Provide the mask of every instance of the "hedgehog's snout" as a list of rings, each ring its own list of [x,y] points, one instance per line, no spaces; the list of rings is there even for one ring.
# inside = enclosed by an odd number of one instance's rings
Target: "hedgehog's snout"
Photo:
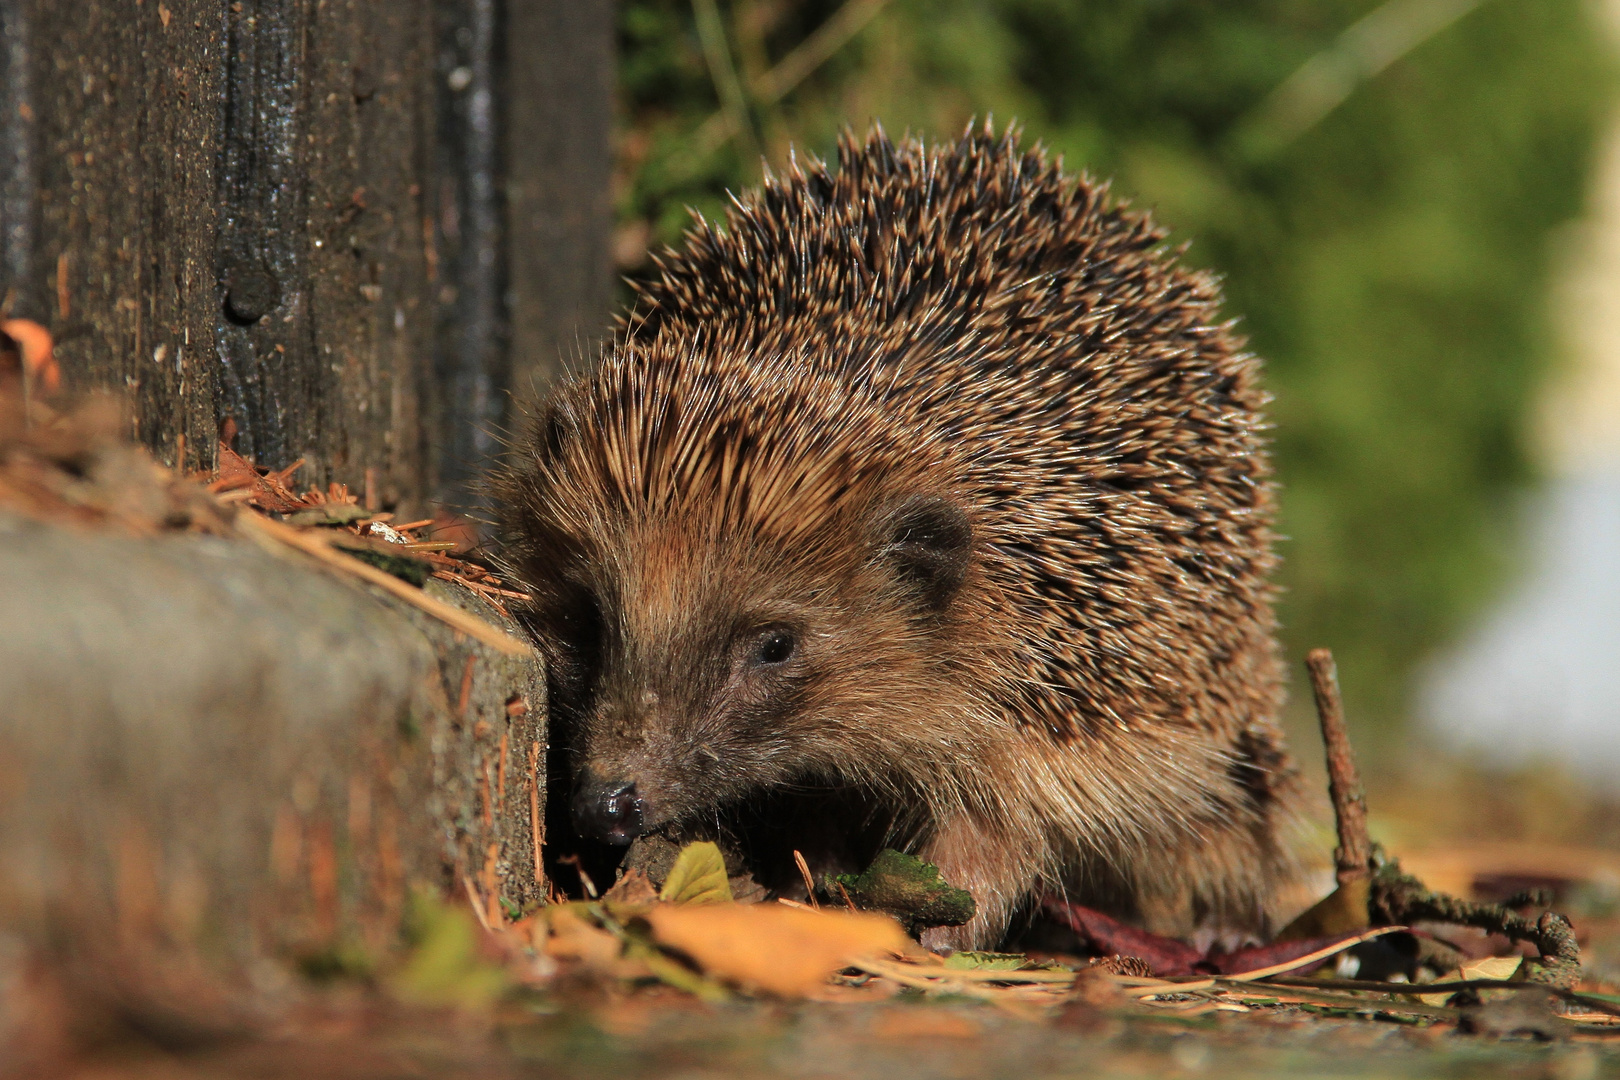
[[[572,813],[576,828],[584,835],[613,845],[627,845],[644,831],[644,805],[634,782],[617,778],[604,779],[591,772],[586,772],[577,781],[572,806]]]

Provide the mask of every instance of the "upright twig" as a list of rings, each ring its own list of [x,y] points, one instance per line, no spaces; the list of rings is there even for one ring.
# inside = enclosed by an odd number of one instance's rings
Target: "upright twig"
[[[1365,794],[1347,734],[1334,660],[1329,649],[1321,648],[1308,653],[1306,661],[1315,696],[1326,753],[1330,796],[1334,807],[1339,843],[1335,853],[1336,877],[1342,893],[1355,884],[1365,889],[1368,919],[1374,927],[1407,926],[1424,920],[1476,927],[1534,945],[1541,955],[1524,975],[1530,981],[1570,990],[1578,983],[1581,971],[1578,941],[1567,917],[1548,911],[1533,920],[1501,905],[1477,903],[1432,891],[1420,881],[1402,872],[1394,859],[1374,867],[1374,849],[1368,834]]]
[[[1386,0],[1340,34],[1331,45],[1311,57],[1236,125],[1231,143],[1247,156],[1264,159],[1276,154],[1328,116],[1361,86],[1483,4],[1484,0]]]
[[[848,0],[845,4],[778,63],[749,84],[750,97],[756,106],[763,109],[773,106],[794,89],[850,41],[880,13],[890,0]],[[730,139],[743,132],[747,114],[725,106],[722,93],[723,107],[704,122],[690,139],[688,149],[675,173],[684,176]],[[717,17],[707,22],[710,37],[723,44],[723,38],[714,38],[714,27],[720,25]],[[699,19],[700,38],[706,16],[696,4],[694,10]]]
[[[794,860],[801,875],[807,891],[807,902],[812,909],[819,909],[819,903],[816,897],[813,879],[806,860],[800,851],[795,849],[793,853]]]
[[[751,149],[757,153],[759,148],[748,111],[747,100],[732,60],[724,27],[715,0],[693,0],[692,4],[699,37],[713,82],[731,133],[743,136]]]
[[[1372,872],[1372,847],[1368,832],[1365,794],[1345,726],[1343,708],[1333,656],[1329,649],[1319,647],[1308,654],[1306,664],[1311,680],[1325,748],[1330,797],[1334,808],[1339,843],[1335,853],[1336,877],[1341,887]]]

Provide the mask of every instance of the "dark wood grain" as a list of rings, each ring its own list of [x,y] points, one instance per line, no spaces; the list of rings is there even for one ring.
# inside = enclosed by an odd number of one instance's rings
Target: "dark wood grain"
[[[68,389],[110,388],[131,403],[133,434],[165,462],[210,467],[218,424],[235,420],[238,450],[269,467],[304,459],[303,483],[363,486],[370,468],[379,500],[407,508],[473,502],[479,470],[499,449],[514,381],[521,393],[557,369],[557,356],[602,332],[609,302],[609,126],[612,91],[612,5],[600,0],[502,5],[490,0],[0,0],[0,264],[14,314],[43,322],[55,335]]]

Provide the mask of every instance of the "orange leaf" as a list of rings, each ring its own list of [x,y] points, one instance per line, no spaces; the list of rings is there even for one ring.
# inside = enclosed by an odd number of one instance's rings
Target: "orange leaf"
[[[820,988],[830,976],[859,959],[904,951],[910,943],[896,922],[884,915],[810,910],[782,905],[721,903],[704,905],[659,904],[643,914],[659,943],[686,954],[707,973],[744,986],[786,997],[802,996]]]
[[[218,478],[212,486],[215,490],[223,491],[256,485],[261,477],[248,461],[229,447],[225,442],[221,441],[218,446]]]
[[[24,368],[46,393],[54,393],[60,386],[60,372],[53,355],[53,337],[46,328],[34,321],[23,319],[0,320],[0,332],[13,340],[18,346]]]
[[[312,505],[295,495],[284,486],[284,479],[303,464],[303,458],[280,472],[261,474],[255,466],[221,439],[218,445],[218,478],[208,486],[215,493],[245,488],[253,488],[252,502],[263,509],[286,514]]]

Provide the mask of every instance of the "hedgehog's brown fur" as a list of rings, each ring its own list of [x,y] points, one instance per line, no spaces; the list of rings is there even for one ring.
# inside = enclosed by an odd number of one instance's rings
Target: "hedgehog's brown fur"
[[[815,784],[855,789],[905,823],[911,846],[978,898],[979,915],[938,942],[990,946],[1032,897],[1062,893],[1171,934],[1203,926],[1263,932],[1274,887],[1289,865],[1278,836],[1294,792],[1275,720],[1282,691],[1271,604],[1272,510],[1256,363],[1221,320],[1215,281],[1177,266],[1151,221],[986,127],[941,148],[874,135],[841,144],[837,169],[798,166],[736,202],[723,228],[699,222],[680,253],[668,253],[597,371],[556,391],[499,489],[514,562],[537,592],[532,620],[552,667],[554,717],[590,775],[635,781],[649,824],[696,817],[770,787]],[[758,635],[783,626],[795,651],[780,663]]]

